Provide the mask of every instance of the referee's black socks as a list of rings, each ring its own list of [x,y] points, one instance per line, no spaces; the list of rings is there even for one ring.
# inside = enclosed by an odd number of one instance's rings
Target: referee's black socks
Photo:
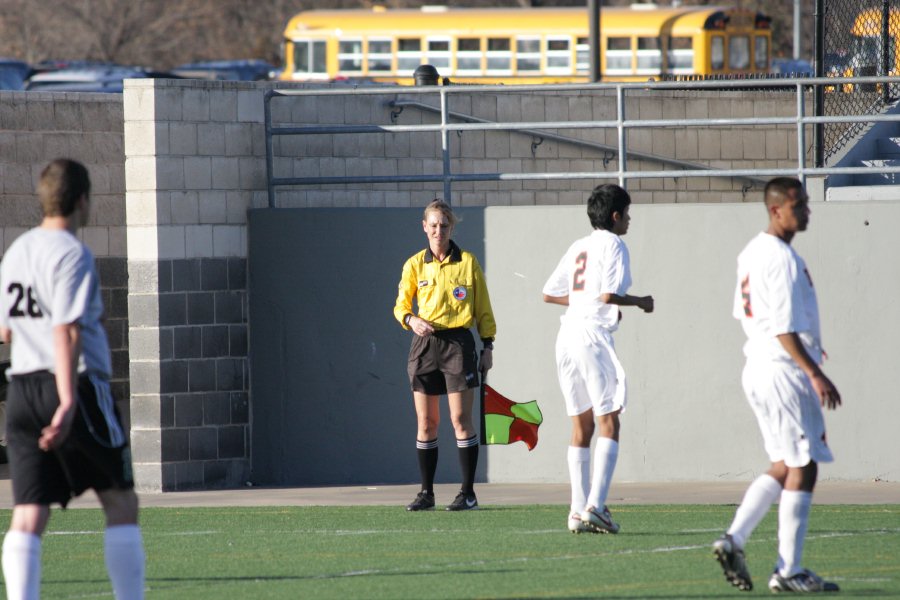
[[[462,479],[461,491],[469,495],[474,494],[474,483],[478,461],[479,449],[478,435],[474,435],[469,438],[456,440],[458,448]]]
[[[417,451],[417,455],[423,491],[434,494],[433,485],[438,459],[438,438],[428,441],[421,441],[417,439],[416,443]]]

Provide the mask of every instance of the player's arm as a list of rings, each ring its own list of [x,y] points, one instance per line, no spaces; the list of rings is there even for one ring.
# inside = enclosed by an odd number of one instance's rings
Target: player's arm
[[[823,406],[829,409],[834,409],[841,404],[840,394],[834,385],[825,375],[819,366],[807,353],[798,335],[794,331],[776,336],[782,346],[795,362],[807,375]]]
[[[12,334],[10,329],[6,327],[0,326],[0,341],[6,344],[10,344],[11,342]]]
[[[568,294],[561,296],[554,296],[543,293],[543,301],[546,303],[556,304],[564,306],[569,306],[569,298]]]
[[[38,443],[40,448],[46,451],[59,447],[69,435],[76,410],[76,397],[77,365],[81,347],[80,326],[76,323],[53,326],[53,336],[55,356],[55,378],[59,400],[59,404],[51,420],[50,424],[43,428],[41,436]]]
[[[620,306],[636,306],[648,314],[654,311],[654,300],[652,296],[635,296],[627,294],[621,295],[610,293],[604,293],[600,295],[600,301],[608,304],[612,304]]]

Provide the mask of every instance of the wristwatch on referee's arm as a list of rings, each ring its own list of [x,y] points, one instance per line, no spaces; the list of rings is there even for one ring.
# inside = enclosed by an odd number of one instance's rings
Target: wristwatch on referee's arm
[[[411,313],[407,313],[409,314],[406,314],[403,320],[407,327],[411,327],[410,321],[413,316]]]
[[[482,338],[483,348],[484,349],[494,350],[493,349],[493,343],[494,339],[492,338]]]

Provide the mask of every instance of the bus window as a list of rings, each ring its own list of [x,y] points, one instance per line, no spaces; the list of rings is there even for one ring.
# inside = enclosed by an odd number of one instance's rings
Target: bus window
[[[480,74],[482,67],[482,61],[481,42],[480,38],[460,38],[456,40],[456,73],[473,73]]]
[[[768,70],[768,40],[766,36],[755,36],[754,49],[754,65],[757,70]]]
[[[745,35],[732,35],[729,41],[729,58],[728,65],[730,70],[745,70],[749,68],[750,62],[749,37]]]
[[[637,69],[639,73],[659,73],[662,65],[662,56],[660,39],[655,37],[638,37],[637,64]]]
[[[546,69],[548,73],[567,74],[572,73],[571,65],[572,57],[570,48],[571,38],[555,38],[549,37],[546,41]]]
[[[589,72],[590,67],[590,50],[589,39],[585,37],[579,37],[576,41],[576,71],[580,74]]]
[[[606,66],[606,72],[610,74],[616,74],[631,73],[632,69],[632,61],[631,38],[623,37],[611,37],[607,39]]]
[[[427,40],[426,64],[430,64],[440,70],[447,72],[450,67],[450,39],[432,39]]]
[[[694,53],[693,48],[693,39],[689,37],[672,37],[669,39],[668,62],[668,66],[671,71],[675,73],[685,72],[691,72],[693,68]]]
[[[338,70],[342,73],[358,73],[362,71],[363,60],[362,43],[362,39],[355,39],[351,40],[340,40],[338,54]]]
[[[487,71],[507,73],[511,72],[512,57],[511,50],[511,44],[509,38],[488,38],[487,53]]]
[[[710,62],[711,70],[717,71],[724,69],[724,37],[720,35],[715,35],[710,37]]]
[[[326,57],[326,41],[294,40],[294,58],[295,72],[311,74],[319,74],[323,75],[327,73],[325,55]]]
[[[368,42],[367,67],[369,73],[387,73],[392,71],[392,63],[391,40],[387,39],[370,39]]]
[[[541,67],[540,60],[540,39],[536,37],[519,37],[516,41],[516,68],[518,72],[539,72]]]
[[[422,63],[421,40],[417,38],[400,38],[398,41],[398,50],[397,54],[398,58],[397,65],[398,74],[404,76],[409,72],[409,76]]]

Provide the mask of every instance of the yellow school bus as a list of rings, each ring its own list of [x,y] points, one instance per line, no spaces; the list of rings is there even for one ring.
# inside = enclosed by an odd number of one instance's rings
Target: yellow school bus
[[[295,15],[284,30],[284,63],[280,80],[305,82],[351,80],[412,84],[414,70],[425,63],[436,67],[440,75],[457,83],[516,84],[587,82],[590,68],[589,17],[587,8],[460,8],[428,6],[417,9],[310,10]],[[771,51],[771,19],[755,11],[705,6],[659,7],[654,4],[636,4],[629,7],[601,9],[600,70],[605,81],[642,81],[676,75],[722,75],[768,73]]]
[[[850,29],[851,37],[849,47],[840,55],[826,56],[827,76],[838,77],[871,76],[882,75],[882,54],[884,46],[883,25],[882,21],[883,15],[881,8],[868,8],[859,12]],[[900,73],[900,61],[897,56],[896,47],[897,40],[900,35],[900,10],[890,8],[888,15],[888,37],[887,41],[888,71],[885,75],[894,76]],[[838,91],[850,93],[856,90],[881,91],[881,84],[858,86],[849,82],[838,86]],[[835,92],[835,86],[827,86],[825,92]]]
[[[852,68],[850,75],[875,75],[881,73],[881,60],[883,43],[882,26],[882,8],[869,8],[860,12],[857,16],[850,31],[852,38],[849,60],[846,66]],[[896,41],[900,31],[900,10],[891,8],[888,14],[888,75],[896,75],[900,70],[896,49]]]

